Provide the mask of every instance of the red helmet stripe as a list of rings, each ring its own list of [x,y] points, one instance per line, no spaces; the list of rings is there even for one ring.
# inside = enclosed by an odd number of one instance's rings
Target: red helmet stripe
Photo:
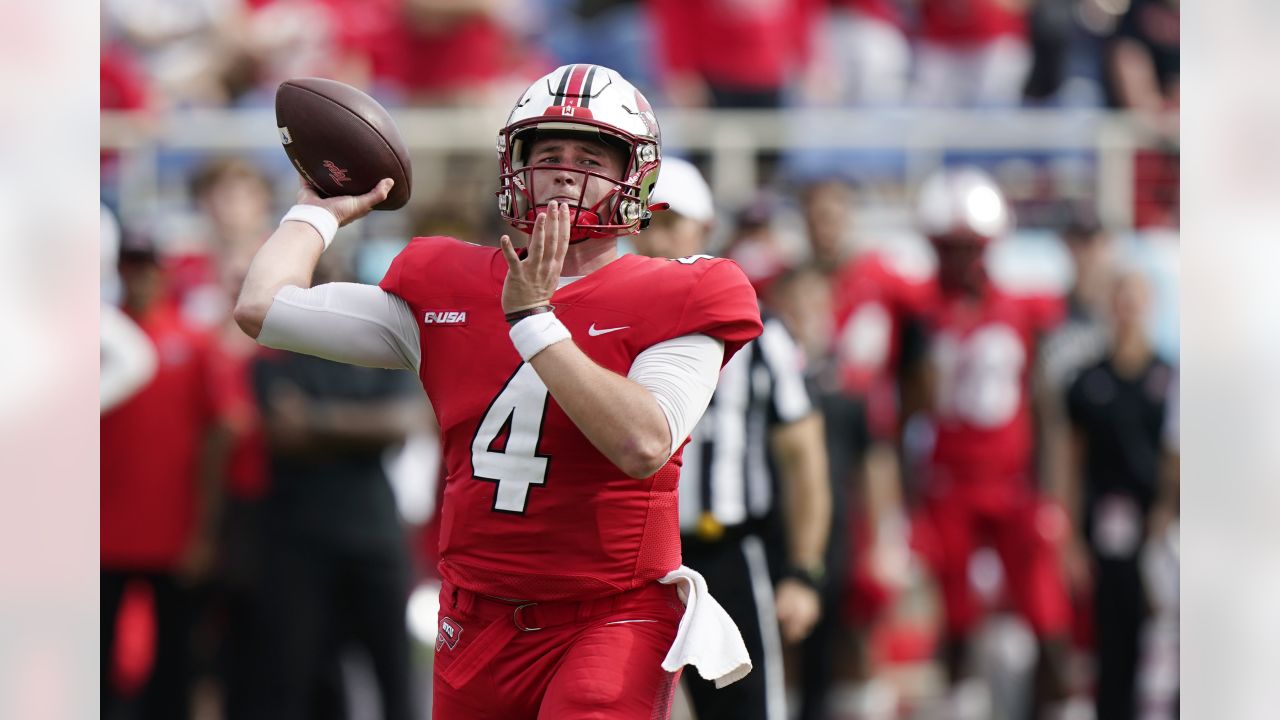
[[[579,97],[582,91],[588,68],[593,68],[593,66],[583,65],[574,65],[569,75],[568,85],[563,99],[565,105],[571,105],[575,106],[579,105]]]

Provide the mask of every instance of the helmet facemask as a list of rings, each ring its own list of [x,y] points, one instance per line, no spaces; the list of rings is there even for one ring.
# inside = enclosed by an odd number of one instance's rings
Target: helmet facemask
[[[546,199],[553,195],[544,191],[549,183],[566,182],[560,200],[569,204],[571,215],[570,243],[592,238],[612,237],[637,232],[649,218],[650,212],[641,205],[641,183],[646,169],[643,163],[637,168],[635,153],[628,142],[590,128],[571,131],[554,131],[543,135],[531,127],[511,132],[511,154],[504,153],[504,168],[500,177],[499,208],[504,219],[522,232],[530,233],[538,214],[546,212]],[[603,140],[610,154],[621,159],[621,179],[607,175],[603,171],[561,164],[531,164],[529,160],[534,139],[549,138]],[[601,194],[599,190],[602,184],[609,188]]]
[[[930,238],[938,261],[938,283],[945,294],[974,293],[980,292],[987,279],[984,260],[989,239],[971,234],[957,234],[946,236],[938,236]]]

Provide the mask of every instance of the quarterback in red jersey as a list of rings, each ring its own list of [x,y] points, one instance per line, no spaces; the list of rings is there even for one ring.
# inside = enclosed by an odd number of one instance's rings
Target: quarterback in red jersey
[[[981,606],[970,587],[969,564],[974,551],[986,543],[999,553],[1011,599],[1041,640],[1039,702],[1062,699],[1062,654],[1071,616],[1057,548],[1065,531],[1065,515],[1041,500],[1033,478],[1033,430],[1029,386],[1038,338],[1062,320],[1065,308],[1060,298],[1007,295],[987,278],[982,256],[989,241],[1007,232],[1010,222],[1006,201],[996,184],[980,170],[967,168],[934,174],[921,186],[918,222],[938,253],[938,272],[919,320],[928,339],[927,360],[919,377],[934,433],[921,506],[913,528],[913,544],[931,567],[941,588],[945,607],[950,671],[954,680],[963,679],[967,640],[980,621]]]
[[[754,293],[736,264],[706,257],[663,260],[618,254],[617,237],[641,231],[651,215],[649,200],[661,163],[660,133],[648,101],[618,73],[599,66],[571,64],[538,80],[524,92],[499,134],[500,212],[524,242],[503,236],[497,249],[443,237],[417,238],[396,258],[379,287],[338,283],[309,287],[312,269],[337,227],[365,215],[390,189],[389,179],[365,196],[321,199],[307,188],[254,260],[235,313],[243,329],[263,344],[361,364],[415,370],[429,395],[441,429],[447,470],[440,538],[442,588],[433,700],[436,718],[667,718],[680,667],[688,662],[723,685],[742,676],[750,667],[737,632],[696,575],[680,564],[677,489],[681,447],[711,398],[721,365],[762,330]]]

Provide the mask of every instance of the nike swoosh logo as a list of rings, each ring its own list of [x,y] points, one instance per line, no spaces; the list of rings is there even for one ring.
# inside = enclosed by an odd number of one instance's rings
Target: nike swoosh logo
[[[597,329],[593,323],[588,330],[588,335],[594,337],[629,328],[631,326],[623,326],[611,328]]]

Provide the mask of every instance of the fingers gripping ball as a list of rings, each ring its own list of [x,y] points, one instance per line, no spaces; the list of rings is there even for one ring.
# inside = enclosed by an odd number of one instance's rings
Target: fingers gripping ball
[[[276,93],[276,118],[282,144],[293,165],[321,196],[361,195],[372,190],[383,177],[396,181],[387,199],[375,206],[374,210],[395,210],[404,206],[410,198],[412,178],[409,154],[391,117],[376,100],[353,87],[336,81],[319,78],[295,78],[282,83]]]

